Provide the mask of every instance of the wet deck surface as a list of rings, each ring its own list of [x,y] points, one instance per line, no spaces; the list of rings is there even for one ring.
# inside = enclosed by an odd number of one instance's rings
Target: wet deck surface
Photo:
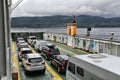
[[[66,78],[65,74],[61,73],[59,73],[56,71],[56,67],[55,69],[54,67],[50,65],[50,61],[47,61],[47,60],[43,58],[45,61],[48,67],[52,70],[53,70],[53,74],[52,74],[50,74],[52,73],[48,71],[50,70],[46,70],[45,74],[39,73],[41,72],[34,73],[28,74],[30,75],[25,75],[24,73],[24,69],[21,65],[21,62],[18,61],[19,67],[20,76],[21,80],[50,80],[50,78],[53,78],[53,75],[54,74],[57,74],[54,76],[58,76],[59,79],[56,80],[62,80],[60,79],[65,80],[67,80],[64,78]],[[75,55],[79,55],[87,53],[87,52],[82,51],[77,49],[72,49],[74,48],[58,43],[53,42],[57,45],[55,46],[58,47],[60,51],[61,54],[67,54],[72,56]],[[17,48],[15,44],[15,46],[15,51]],[[33,49],[32,47],[33,51],[37,52]],[[17,50],[16,53],[17,54],[18,54]]]

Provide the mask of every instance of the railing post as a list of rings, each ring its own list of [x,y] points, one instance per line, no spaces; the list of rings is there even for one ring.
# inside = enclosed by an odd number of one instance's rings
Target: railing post
[[[9,15],[9,6],[8,8],[9,4],[8,6],[8,0],[0,0],[0,65],[1,63],[0,68],[0,74],[1,80],[11,80],[11,74],[10,70],[11,66],[10,68],[11,65],[10,60],[11,62],[10,57],[10,22],[9,18],[10,20]]]

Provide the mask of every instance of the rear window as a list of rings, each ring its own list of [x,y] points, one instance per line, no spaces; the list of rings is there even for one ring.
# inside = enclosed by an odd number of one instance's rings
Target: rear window
[[[41,44],[40,42],[41,46],[46,46],[48,44],[46,42],[42,42]]]
[[[32,51],[22,51],[22,54],[32,53]]]
[[[56,47],[54,46],[48,46],[49,48],[54,49]]]
[[[36,37],[32,37],[31,39],[36,39]]]
[[[42,58],[30,58],[28,61],[31,63],[38,63],[43,61]]]

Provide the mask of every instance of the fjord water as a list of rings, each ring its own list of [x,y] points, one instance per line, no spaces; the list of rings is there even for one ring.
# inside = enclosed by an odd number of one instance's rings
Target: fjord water
[[[111,35],[109,34],[114,33],[114,39],[119,40],[120,40],[120,28],[118,27],[116,28],[92,28],[91,30],[91,34],[90,32],[92,38],[93,37],[97,37],[106,38],[110,38]],[[40,32],[55,33],[66,33],[67,31],[67,29],[65,28],[11,28],[11,31],[14,32]],[[77,35],[79,35],[86,36],[87,32],[87,28],[77,28]]]

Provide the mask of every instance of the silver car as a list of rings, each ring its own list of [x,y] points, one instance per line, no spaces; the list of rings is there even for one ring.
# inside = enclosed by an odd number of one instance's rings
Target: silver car
[[[21,61],[23,55],[33,53],[31,49],[29,48],[21,48],[19,53],[18,56],[19,61]]]
[[[30,53],[32,54],[27,54],[23,55],[22,60],[22,64],[25,70],[25,74],[27,74],[29,72],[38,71],[42,71],[40,72],[45,73],[46,68],[45,67],[45,62],[42,58],[39,53]]]

